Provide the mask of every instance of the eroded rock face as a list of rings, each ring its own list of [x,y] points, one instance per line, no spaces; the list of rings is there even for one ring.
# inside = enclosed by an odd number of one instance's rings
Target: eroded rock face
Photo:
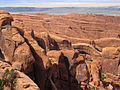
[[[49,35],[57,42],[59,49],[61,49],[66,50],[64,49],[68,50],[67,49],[69,50],[72,49],[70,40],[60,37],[59,37],[55,35],[51,35],[53,34]]]
[[[102,48],[109,47],[119,47],[120,45],[120,39],[118,38],[103,38],[95,40],[95,44],[100,47]],[[103,44],[103,42],[104,42],[104,43]]]
[[[101,52],[97,51],[92,45],[84,43],[79,43],[75,44],[72,44],[72,46],[74,49],[78,49],[79,51],[80,52],[84,54],[87,54],[95,58],[97,57],[101,57]]]
[[[30,50],[29,46],[25,43],[23,43],[23,44],[16,48],[15,52],[14,53],[14,61],[17,62],[21,63],[21,71],[22,69],[25,73],[29,73],[33,71],[33,64],[35,61],[35,60]]]
[[[78,39],[82,39],[83,42],[90,43],[88,42],[90,41],[85,39],[94,39],[106,38],[104,37],[109,38],[118,37],[120,32],[119,29],[120,28],[119,23],[120,17],[116,17],[103,15],[80,14],[74,13],[62,16],[56,15],[51,15],[44,13],[35,13],[33,14],[12,14],[13,17],[21,22],[26,26],[24,27],[29,27],[39,32],[39,31],[44,32],[42,31],[50,32],[51,34],[55,33],[54,34],[61,37],[65,37],[68,36],[69,40],[70,40],[75,43],[77,43],[79,41],[80,44],[81,42],[82,41]],[[83,40],[84,38],[85,40]]]
[[[15,43],[15,48],[17,48],[17,47],[25,42],[24,38],[20,35],[18,29],[16,28],[12,28],[12,39]]]
[[[6,11],[0,11],[0,46],[1,50],[4,54],[4,57],[6,61],[10,61],[11,63],[13,55],[13,54],[15,47],[14,42],[12,40],[12,35],[11,28],[12,30],[11,25],[11,23],[13,20],[12,16]]]
[[[19,77],[16,79],[16,81],[14,89],[17,90],[40,90],[40,89],[29,77],[24,74],[20,72],[18,72]]]
[[[6,25],[11,25],[11,21],[13,21],[13,19],[11,15],[6,11],[0,10],[0,28]]]
[[[119,73],[118,68],[120,60],[119,56],[120,52],[119,53],[119,48],[111,47],[105,47],[107,48],[103,48],[102,55],[104,58],[102,67],[104,72],[113,73],[111,74],[118,75],[118,71]]]
[[[45,50],[45,52],[52,50],[59,50],[59,46],[58,46],[56,41],[52,38],[50,36],[47,32],[35,32],[34,31],[33,36],[41,47]]]
[[[58,64],[59,58],[62,52],[60,51],[52,50],[48,52],[47,53],[48,58],[49,56],[49,60],[50,60],[52,64],[56,64],[54,63]]]
[[[91,73],[90,73],[92,76],[94,85],[99,86],[100,82],[101,69],[101,65],[100,61],[96,60],[94,60],[91,64]]]
[[[17,75],[15,79],[13,80],[15,80],[14,87],[11,87],[15,90],[40,90],[40,88],[27,76],[23,73],[18,71],[14,71],[17,72]],[[11,70],[12,68],[10,64],[9,66],[9,64],[2,61],[0,61],[0,80],[3,75],[6,69],[7,69]],[[7,88],[7,90],[8,90],[8,89]]]
[[[11,25],[12,17],[8,12],[4,11],[0,11],[0,22],[2,26],[0,33],[0,69],[1,67],[0,74],[1,78],[3,71],[7,68],[11,69],[12,68],[18,72],[19,76],[16,81],[15,90],[22,90],[26,89],[31,90],[76,90],[90,90],[93,88],[100,90],[115,89],[119,90],[120,84],[119,86],[120,68],[120,47],[119,38],[116,37],[116,31],[118,28],[115,28],[116,30],[113,30],[113,28],[110,28],[114,34],[104,31],[104,26],[100,23],[104,21],[103,19],[111,20],[113,21],[120,18],[115,18],[104,16],[91,15],[91,20],[89,15],[71,14],[62,16],[45,14],[44,13],[30,14],[12,14],[15,20]],[[105,73],[106,80],[102,80],[101,73]],[[117,27],[119,27],[119,22],[115,21]],[[99,30],[93,30],[99,25]],[[108,22],[114,27],[113,22]],[[108,23],[106,23],[107,27],[108,29]],[[120,31],[118,29],[117,35]],[[99,24],[93,24],[97,22]],[[88,23],[89,19],[91,21]],[[106,36],[104,35],[106,32]],[[25,73],[26,75],[22,74]],[[39,87],[38,89],[37,84]],[[88,32],[91,31],[93,32]]]
[[[78,82],[78,83],[83,82],[88,80],[89,76],[89,74],[88,69],[86,64],[79,64],[76,68],[76,78]]]

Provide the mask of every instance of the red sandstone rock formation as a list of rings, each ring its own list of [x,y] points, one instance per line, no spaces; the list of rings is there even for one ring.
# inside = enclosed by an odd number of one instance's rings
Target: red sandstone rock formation
[[[12,17],[7,11],[0,11],[0,67],[2,74],[6,68],[12,68],[18,72],[20,77],[16,81],[14,89],[17,90],[21,89],[23,90],[27,89],[32,90],[40,90],[38,89],[45,90],[89,90],[93,89],[102,90],[113,90],[111,89],[120,90],[120,38],[117,37],[120,33],[119,26],[120,17],[116,16],[116,17],[111,16],[95,15],[79,14],[75,14],[75,13],[62,16],[56,15],[51,15],[43,13],[25,14],[12,14]],[[14,17],[14,22],[13,20]]]

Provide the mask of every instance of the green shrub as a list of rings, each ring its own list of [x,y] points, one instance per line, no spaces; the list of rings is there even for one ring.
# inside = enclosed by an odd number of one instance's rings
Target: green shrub
[[[2,75],[2,79],[0,79],[0,90],[3,90],[4,86],[9,87],[11,88],[13,85],[14,79],[16,78],[16,74],[18,74],[12,69],[9,71],[7,68],[3,76]]]
[[[104,72],[101,72],[101,80],[102,80],[106,79],[105,74]]]

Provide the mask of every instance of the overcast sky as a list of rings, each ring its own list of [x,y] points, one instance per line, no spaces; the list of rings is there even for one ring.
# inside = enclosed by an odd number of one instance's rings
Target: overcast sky
[[[70,3],[77,5],[75,4],[80,4],[84,3],[91,4],[95,3],[100,4],[102,3],[107,4],[120,4],[120,0],[0,0],[0,6],[41,6],[39,5],[43,6],[47,6],[48,4],[48,6],[52,5],[50,6],[55,5],[53,6],[60,4],[58,5],[63,5],[64,7],[64,4],[62,3],[68,4],[72,4]]]
[[[69,2],[67,3],[73,2],[86,3],[120,3],[120,0],[0,0],[0,3],[6,4],[13,3],[35,3],[48,2]]]

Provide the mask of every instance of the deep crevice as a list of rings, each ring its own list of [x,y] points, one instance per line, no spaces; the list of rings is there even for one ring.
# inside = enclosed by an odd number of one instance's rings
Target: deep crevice
[[[45,50],[45,54],[46,52],[46,46],[44,40],[41,38],[39,38],[35,37],[34,33],[33,29],[31,35],[34,40],[37,41],[38,44],[41,48]]]
[[[4,55],[1,50],[0,48],[0,59],[4,60],[5,59]]]
[[[43,78],[39,76],[43,76],[45,77],[45,70],[42,59],[36,52],[29,42],[27,38],[24,37],[24,32],[21,33],[20,29],[19,31],[18,29],[19,34],[23,37],[28,46],[29,46],[33,56],[35,60],[34,64],[33,65],[33,70],[32,74],[27,73],[29,74],[27,74],[38,86],[41,90],[44,90],[44,86],[40,84],[43,82],[41,82]],[[29,75],[34,75],[32,76]],[[42,74],[43,75],[41,75],[41,74]]]

